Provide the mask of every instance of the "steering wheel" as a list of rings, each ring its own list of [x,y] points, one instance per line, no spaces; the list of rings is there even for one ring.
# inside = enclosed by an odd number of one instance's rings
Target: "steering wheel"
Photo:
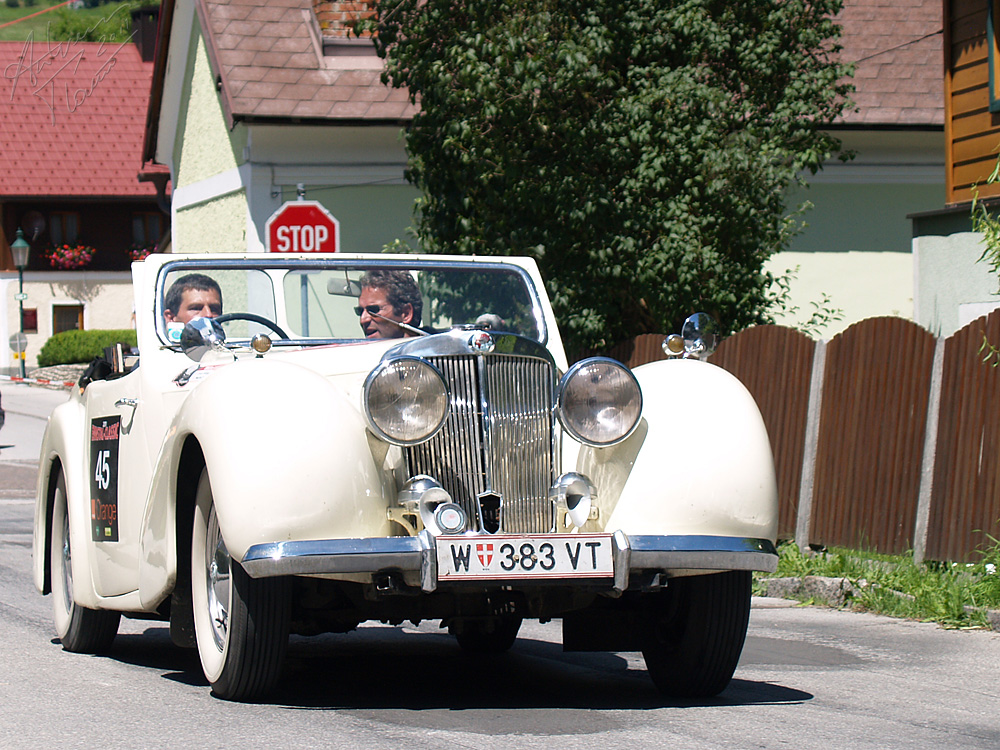
[[[289,339],[288,334],[275,323],[262,316],[256,314],[244,312],[231,312],[216,317],[215,320],[221,324],[233,320],[244,320],[262,325],[268,328],[282,338]]]

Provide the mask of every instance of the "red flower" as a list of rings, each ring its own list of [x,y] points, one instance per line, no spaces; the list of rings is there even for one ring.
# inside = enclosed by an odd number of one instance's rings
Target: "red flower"
[[[75,245],[61,244],[46,251],[45,256],[53,268],[66,270],[77,269],[87,266],[92,260],[96,252],[94,248],[83,245]]]

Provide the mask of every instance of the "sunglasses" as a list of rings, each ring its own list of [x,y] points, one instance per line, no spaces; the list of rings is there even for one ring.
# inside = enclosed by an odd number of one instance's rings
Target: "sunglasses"
[[[357,306],[353,309],[359,318],[366,310],[370,315],[375,315],[379,314],[383,306],[384,305],[368,305],[363,307],[361,306]]]

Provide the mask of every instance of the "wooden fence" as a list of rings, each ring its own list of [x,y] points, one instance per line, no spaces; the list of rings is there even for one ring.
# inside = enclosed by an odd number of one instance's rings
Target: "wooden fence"
[[[734,373],[755,396],[768,429],[775,458],[780,503],[779,538],[795,538],[798,543],[861,547],[894,554],[913,549],[918,559],[976,561],[978,549],[1000,535],[1000,368],[984,363],[981,348],[985,340],[1000,344],[999,311],[973,322],[944,341],[908,320],[884,317],[861,321],[827,342],[815,342],[797,331],[777,326],[753,327],[723,341],[710,361]],[[632,366],[663,358],[660,335],[645,334],[608,353]]]

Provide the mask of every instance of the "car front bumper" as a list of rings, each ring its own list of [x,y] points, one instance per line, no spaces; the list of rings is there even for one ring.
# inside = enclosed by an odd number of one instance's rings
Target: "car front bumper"
[[[250,548],[240,563],[251,577],[260,578],[286,575],[327,576],[399,572],[419,574],[422,589],[430,593],[439,586],[434,537],[424,530],[419,536],[295,541],[260,544]],[[668,536],[638,535],[628,536],[619,530],[612,537],[614,552],[614,589],[626,590],[631,574],[651,570],[670,574],[735,570],[772,572],[776,569],[778,557],[774,544],[768,539],[698,535],[676,535]],[[548,579],[539,583],[551,585],[561,582]],[[563,582],[572,583],[574,579],[568,576]],[[490,539],[487,534],[475,539]]]

